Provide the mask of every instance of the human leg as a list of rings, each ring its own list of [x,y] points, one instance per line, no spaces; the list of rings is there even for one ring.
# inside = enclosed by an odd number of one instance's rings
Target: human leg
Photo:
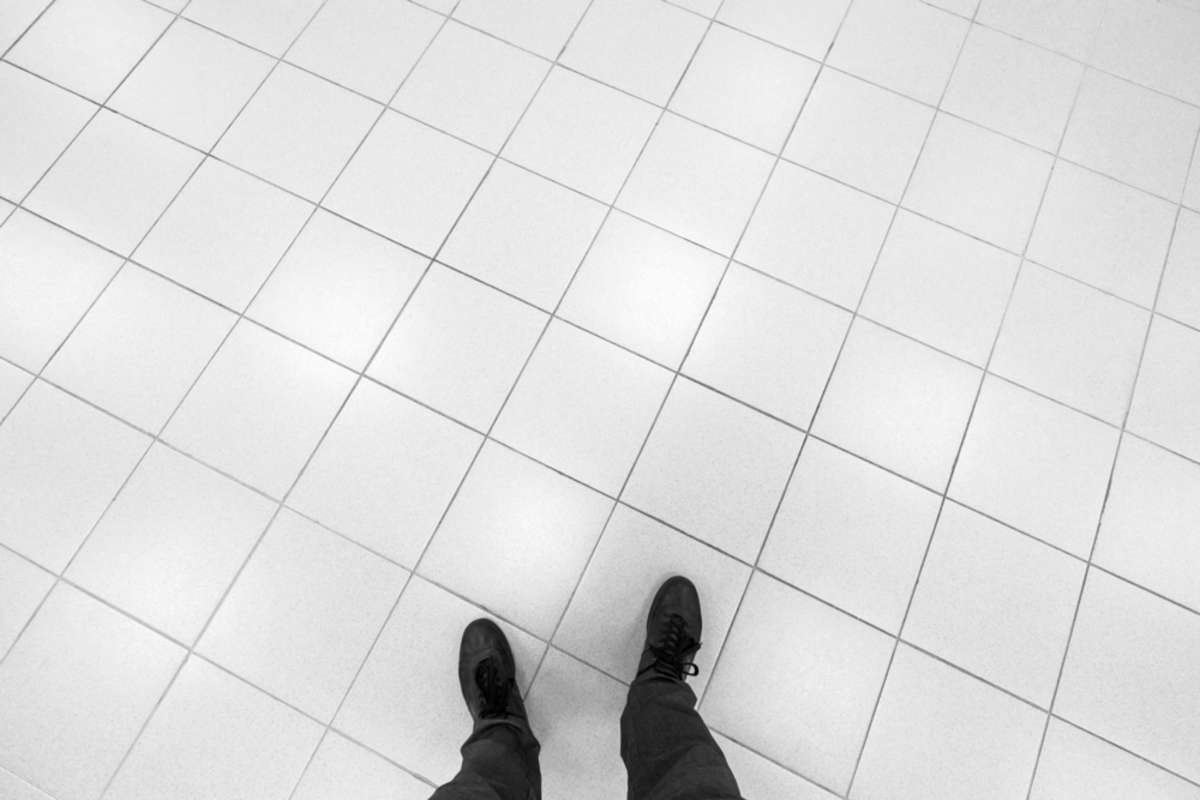
[[[662,584],[651,606],[647,627],[647,637],[636,679],[632,682],[621,721],[622,756],[628,771],[628,800],[740,800],[740,792],[723,754],[696,709],[696,696],[684,680],[697,672],[691,659],[699,648],[702,624],[698,594],[689,580],[676,576]]]
[[[454,779],[437,790],[430,800],[540,800],[539,744],[530,727],[515,676],[515,665],[510,647],[502,632],[493,621],[481,619],[471,623],[464,632],[460,649],[459,670],[460,685],[474,723],[472,733],[462,747],[463,767]]]

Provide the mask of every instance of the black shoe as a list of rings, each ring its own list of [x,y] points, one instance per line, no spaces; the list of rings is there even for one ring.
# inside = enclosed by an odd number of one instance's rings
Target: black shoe
[[[516,681],[515,664],[512,652],[504,634],[494,622],[488,619],[477,619],[464,630],[460,646],[459,667],[460,686],[477,731],[484,720],[504,719],[528,728],[526,712]]]
[[[698,593],[691,581],[681,576],[674,576],[661,585],[652,603],[647,620],[647,637],[638,670],[637,680],[659,677],[664,677],[683,682],[686,676],[696,676],[699,671],[692,659],[700,647],[702,620]]]

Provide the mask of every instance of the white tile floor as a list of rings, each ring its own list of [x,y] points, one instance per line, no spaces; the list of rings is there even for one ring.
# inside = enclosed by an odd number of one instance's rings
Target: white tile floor
[[[1200,800],[1200,5],[1189,0],[10,0],[0,4],[0,461],[0,798],[419,799],[454,772],[467,723],[453,669],[460,626],[487,612],[509,631],[543,750],[546,796],[602,800],[624,794],[616,724],[654,585],[675,570],[695,577],[705,599],[706,633],[696,688],[749,800]]]

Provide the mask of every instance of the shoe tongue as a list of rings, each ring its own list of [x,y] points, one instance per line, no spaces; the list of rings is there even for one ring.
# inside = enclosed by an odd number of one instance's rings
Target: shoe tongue
[[[486,658],[477,665],[475,673],[475,681],[482,699],[481,717],[487,717],[505,714],[508,703],[508,689],[507,682],[502,679],[498,667],[492,658]]]

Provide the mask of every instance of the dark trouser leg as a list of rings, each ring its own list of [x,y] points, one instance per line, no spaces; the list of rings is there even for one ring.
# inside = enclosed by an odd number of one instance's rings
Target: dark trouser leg
[[[632,684],[621,720],[621,754],[628,772],[628,800],[740,800],[739,789],[722,752],[695,708],[696,696],[686,684],[663,678],[654,678]]]
[[[499,721],[490,724],[473,734],[461,748],[463,762],[461,770],[451,782],[440,787],[430,800],[541,800],[541,785],[539,761],[540,744],[528,729]]]

